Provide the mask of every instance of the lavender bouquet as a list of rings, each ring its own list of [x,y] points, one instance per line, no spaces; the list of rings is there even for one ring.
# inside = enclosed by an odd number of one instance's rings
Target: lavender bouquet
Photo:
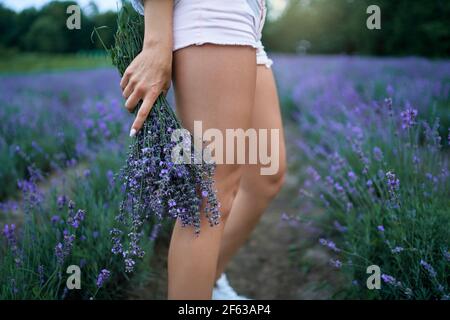
[[[190,151],[184,158],[188,157],[188,161],[181,163],[174,163],[171,152],[177,143],[172,141],[172,133],[178,129],[182,129],[181,124],[162,93],[157,99],[143,127],[131,142],[127,161],[119,176],[122,180],[124,196],[117,219],[119,226],[111,230],[113,245],[112,252],[123,256],[127,273],[133,271],[136,258],[142,258],[145,252],[140,248],[139,243],[144,234],[143,227],[146,221],[151,218],[162,219],[168,217],[180,220],[183,226],[193,226],[196,235],[200,232],[201,208],[212,226],[219,223],[219,205],[213,179],[215,168],[215,164],[202,160],[198,161],[201,150],[195,150],[193,136],[189,134],[183,136],[182,143],[189,145]],[[114,64],[122,75],[127,67],[142,48],[144,23],[142,17],[130,14],[124,5],[118,15],[118,27],[115,37],[115,45],[108,51]],[[137,107],[135,113],[139,110],[141,102]]]

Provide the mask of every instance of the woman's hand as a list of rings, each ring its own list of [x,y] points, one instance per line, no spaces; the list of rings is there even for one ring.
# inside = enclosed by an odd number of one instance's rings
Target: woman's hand
[[[154,103],[159,95],[163,92],[167,92],[170,86],[171,78],[172,54],[172,49],[159,44],[152,44],[154,45],[144,46],[143,50],[139,53],[125,71],[121,80],[120,85],[122,89],[123,95],[126,100],[125,106],[131,113],[142,99],[143,102],[137,114],[130,131],[130,136],[134,136],[142,127],[144,122],[149,114]]]
[[[125,107],[131,112],[135,109],[139,101],[143,101],[131,128],[130,132],[130,136],[135,136],[138,131],[142,128],[144,122],[149,114],[154,103],[159,95],[169,89],[171,80],[172,58],[172,45],[173,41],[172,37],[173,19],[173,0],[143,0],[144,8],[145,28],[143,49],[135,58],[125,71],[120,83],[124,96],[126,100]]]

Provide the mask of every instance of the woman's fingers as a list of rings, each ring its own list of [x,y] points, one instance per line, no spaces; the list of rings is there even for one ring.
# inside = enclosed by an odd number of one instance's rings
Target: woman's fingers
[[[140,100],[142,100],[143,99],[145,95],[145,91],[142,87],[138,85],[134,89],[127,99],[125,103],[125,106],[128,111],[131,112],[135,109]]]
[[[122,77],[120,82],[120,86],[122,89],[123,90],[127,85],[131,76],[131,71],[129,71],[129,68],[127,68]]]
[[[134,89],[134,87],[131,82],[128,82],[127,86],[121,91],[123,91],[122,94],[125,99],[128,99],[129,97],[132,93]]]
[[[141,129],[145,121],[148,116],[155,101],[161,90],[157,90],[153,89],[155,87],[152,87],[149,91],[144,100],[140,108],[132,125],[130,132],[130,137],[131,137],[135,136],[137,132]]]

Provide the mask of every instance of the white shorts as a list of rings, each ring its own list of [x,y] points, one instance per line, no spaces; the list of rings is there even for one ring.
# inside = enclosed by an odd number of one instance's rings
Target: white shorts
[[[256,63],[270,68],[273,62],[268,57],[261,42],[262,30],[266,15],[266,11],[265,0],[174,0],[173,51],[193,45],[201,45],[207,43],[222,45],[245,45],[256,48]],[[143,6],[141,0],[132,0],[133,7],[141,14],[143,14]]]

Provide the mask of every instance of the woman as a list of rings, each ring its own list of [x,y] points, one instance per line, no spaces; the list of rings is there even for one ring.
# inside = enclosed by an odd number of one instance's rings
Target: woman
[[[210,228],[207,218],[202,218],[200,236],[195,238],[191,229],[182,227],[180,221],[176,221],[171,240],[168,259],[168,299],[245,299],[236,294],[229,284],[223,272],[230,259],[243,244],[273,197],[277,194],[283,182],[285,167],[285,149],[279,105],[274,79],[270,68],[272,61],[268,58],[260,41],[266,10],[264,0],[132,0],[134,8],[145,16],[145,33],[142,51],[129,66],[124,74],[120,84],[126,99],[125,107],[131,112],[141,99],[143,103],[130,130],[131,137],[140,130],[155,100],[160,93],[167,91],[173,77],[177,111],[183,126],[192,132],[194,121],[202,121],[203,130],[214,127],[224,133],[226,129],[279,129],[280,136],[279,147],[274,146],[271,151],[279,155],[279,170],[274,175],[260,175],[261,164],[218,164],[216,168],[215,181],[221,214],[221,224]]]

